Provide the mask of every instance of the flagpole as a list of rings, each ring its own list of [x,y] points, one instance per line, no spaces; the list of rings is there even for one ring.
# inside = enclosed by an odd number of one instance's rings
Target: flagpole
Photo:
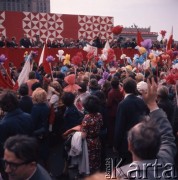
[[[178,80],[177,79],[175,86],[176,99],[177,106],[178,108],[178,94],[177,93],[178,89],[177,88],[178,84]]]
[[[51,72],[51,77],[53,82],[54,80],[52,68],[52,65],[50,61],[49,63],[50,68]]]

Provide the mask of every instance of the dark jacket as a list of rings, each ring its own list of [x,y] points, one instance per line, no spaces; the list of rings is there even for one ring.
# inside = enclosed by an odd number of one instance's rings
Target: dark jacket
[[[174,159],[176,152],[176,146],[174,141],[175,139],[172,130],[172,128],[165,114],[161,108],[150,113],[150,119],[151,119],[156,122],[157,125],[161,134],[161,145],[159,151],[157,155],[157,159],[135,161],[131,164],[126,165],[116,169],[117,176],[119,176],[121,180],[124,179],[131,179],[134,175],[136,177],[132,179],[149,179],[151,180],[156,179],[162,179],[160,180],[169,179],[177,179],[177,175],[176,168],[172,166],[174,166]],[[144,165],[152,165],[148,167],[150,168],[145,168],[146,166]],[[146,175],[146,177],[144,178],[143,177]],[[130,173],[128,172],[132,172],[132,174]],[[138,178],[138,174],[140,177]]]
[[[48,173],[42,166],[38,164],[37,167],[36,171],[35,172],[31,178],[28,180],[52,180]]]
[[[19,108],[11,112],[8,112],[4,117],[0,123],[0,139],[1,151],[4,143],[7,139],[8,138],[15,135],[20,134],[31,135],[33,131],[33,124],[32,120],[31,115],[24,112],[20,109]]]
[[[23,111],[27,113],[31,114],[31,112],[33,105],[32,98],[29,96],[25,96],[21,97],[21,98],[19,102],[19,105],[22,110]]]
[[[46,134],[48,132],[48,128],[49,122],[48,124],[49,112],[49,108],[47,104],[45,103],[42,103],[38,104],[34,104],[32,108],[31,114],[35,128],[34,129],[34,135],[36,136],[40,136]]]
[[[147,111],[148,110],[146,105],[142,99],[133,95],[128,95],[123,101],[122,100],[118,106],[116,117],[115,133],[114,140],[114,147],[116,147],[121,154],[124,153],[128,152],[127,137],[127,133],[133,126],[137,124],[142,116],[146,115]]]
[[[157,103],[160,109],[161,108],[162,108],[164,112],[165,112],[167,116],[169,121],[170,121],[171,124],[173,124],[174,112],[174,108],[175,110],[173,103],[167,98],[168,99],[164,98],[166,99],[159,99],[161,100]]]
[[[74,127],[80,124],[81,124],[82,118],[83,120],[82,116],[83,117],[82,115],[77,109],[74,105],[71,106],[66,108],[66,110],[64,114],[64,130],[62,131],[66,132],[65,131]]]

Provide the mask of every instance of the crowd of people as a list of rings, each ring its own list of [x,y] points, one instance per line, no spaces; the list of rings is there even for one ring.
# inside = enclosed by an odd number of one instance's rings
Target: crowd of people
[[[0,98],[1,117],[0,130],[1,157],[5,163],[5,167],[1,166],[1,174],[4,180],[9,176],[9,179],[34,179],[33,177],[41,177],[41,179],[51,179],[47,172],[50,168],[48,162],[50,145],[58,143],[65,148],[63,156],[65,160],[63,172],[63,176],[67,176],[69,166],[77,166],[79,175],[89,175],[99,171],[105,171],[106,148],[111,148],[113,151],[122,162],[116,174],[118,178],[132,178],[138,176],[137,171],[128,174],[130,166],[125,164],[133,163],[143,167],[143,163],[152,163],[151,166],[158,161],[161,165],[156,175],[160,177],[165,170],[164,168],[167,162],[174,167],[176,173],[176,145],[178,130],[178,110],[177,101],[178,85],[171,84],[165,77],[167,72],[162,72],[161,68],[156,71],[149,69],[145,72],[134,72],[124,67],[118,67],[115,73],[111,73],[109,69],[98,67],[94,63],[91,68],[79,67],[76,71],[73,66],[69,66],[67,73],[62,73],[59,66],[50,74],[46,74],[42,68],[37,69],[34,62],[33,70],[29,74],[29,79],[21,85],[17,91],[13,91],[1,89]],[[148,179],[156,179],[152,170],[139,169],[140,176],[144,176],[144,171],[148,172]],[[176,179],[177,175],[170,170],[163,176],[166,178]],[[37,155],[36,144],[34,143],[38,143],[39,148],[39,152]]]
[[[47,46],[50,48],[82,48],[88,44],[98,48],[104,48],[107,39],[101,39],[100,35],[98,35],[91,41],[87,40],[86,36],[79,39],[67,38],[63,38],[62,41],[56,38],[55,37],[53,41],[48,40],[47,42]],[[2,35],[0,39],[0,48],[5,48],[3,47],[12,48],[42,48],[44,44],[40,38],[40,37],[41,36],[37,35],[32,39],[28,38],[27,34],[24,34],[24,35],[20,40],[19,42],[16,41],[16,37],[14,35],[10,40],[9,38]],[[134,49],[137,45],[137,43],[136,38],[124,38],[121,36],[117,37],[115,37],[111,40],[109,40],[110,47],[113,48],[123,48]],[[153,43],[153,47],[158,49],[163,48],[167,47],[166,46],[167,41],[165,40],[157,41],[159,40],[157,40],[152,42]],[[172,46],[172,48],[178,49],[178,43],[174,43],[173,41]]]
[[[68,178],[68,167],[75,167],[78,173],[75,179],[80,179],[85,178],[89,180],[95,177],[99,177],[104,178],[102,172],[107,172],[107,178],[115,177],[119,179],[145,179],[177,179],[178,155],[177,156],[178,136],[178,69],[176,65],[178,57],[176,46],[171,51],[158,52],[157,49],[164,48],[164,42],[154,42],[150,48],[150,55],[145,48],[139,49],[140,56],[132,60],[123,53],[118,61],[112,55],[112,61],[107,62],[108,59],[100,64],[94,58],[90,61],[84,61],[76,67],[70,63],[64,65],[62,61],[52,65],[50,74],[46,73],[43,66],[39,66],[33,61],[33,66],[28,75],[28,80],[20,84],[17,90],[12,90],[0,88],[0,155],[2,160],[0,164],[0,170],[2,179],[21,180],[51,179],[49,160],[50,148],[59,145],[63,148],[64,167],[61,175],[54,177],[59,179]],[[8,44],[7,38],[1,36],[0,47],[19,47],[24,48],[37,47],[42,48],[43,44],[40,40],[40,36],[36,36],[36,41],[32,42],[25,34],[18,45],[13,38],[14,46]],[[55,40],[52,43],[48,41],[48,47],[60,48],[58,47],[82,48],[89,43],[85,38],[77,41],[65,39],[62,44]],[[127,40],[120,38],[110,42],[110,48],[118,47],[133,48],[137,45],[135,39]],[[108,147],[116,156],[119,164],[108,172],[106,161]],[[11,79],[17,83],[20,72],[10,63]],[[100,37],[96,37],[91,44],[98,48],[104,48],[105,42],[101,41]],[[1,69],[4,76],[8,73]],[[97,172],[101,172],[100,174],[94,174]]]

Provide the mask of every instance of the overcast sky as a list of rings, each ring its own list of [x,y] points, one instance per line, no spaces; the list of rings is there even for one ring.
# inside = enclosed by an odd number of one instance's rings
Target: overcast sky
[[[109,16],[114,17],[114,26],[118,25],[122,25],[125,27],[129,27],[134,23],[140,27],[147,27],[151,26],[151,31],[160,33],[160,30],[167,30],[166,37],[167,39],[170,35],[172,26],[173,26],[173,38],[178,41],[178,0],[51,0],[51,13],[63,14],[86,15]],[[160,35],[159,38],[160,40]]]

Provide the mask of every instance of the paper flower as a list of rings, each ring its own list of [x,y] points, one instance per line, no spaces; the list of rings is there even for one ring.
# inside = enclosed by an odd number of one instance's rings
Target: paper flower
[[[120,57],[121,60],[122,58],[122,60],[126,58],[126,54],[122,54]]]
[[[80,66],[82,64],[82,60],[81,56],[76,55],[74,56],[73,57],[71,61],[73,62],[71,63],[77,66]]]
[[[64,55],[63,57],[64,51],[62,50],[58,50],[58,54],[55,55],[58,57],[59,61],[63,61],[64,57]]]
[[[64,88],[64,92],[70,92],[74,93],[78,91],[78,90],[82,88],[78,85],[76,84],[75,83],[75,74],[73,74],[66,76],[64,79],[64,80],[68,85]]]
[[[87,57],[88,60],[92,60],[94,57],[94,50],[89,52],[88,52],[86,57]]]
[[[46,61],[49,62],[49,63],[54,61],[55,59],[52,55],[48,55],[50,56],[47,56]]]
[[[34,58],[38,56],[38,51],[32,51],[31,53],[31,57]]]
[[[70,65],[70,54],[66,54],[64,60],[63,65]]]
[[[145,40],[141,42],[141,46],[145,48],[147,51],[148,52],[150,52],[150,50],[152,46],[152,40],[150,39],[145,39]]]
[[[168,74],[165,78],[166,82],[169,84],[174,84],[172,85],[176,84],[176,79],[177,81],[175,74],[172,73]]]
[[[97,62],[98,66],[103,66],[104,64],[102,60],[100,58]]]
[[[173,51],[173,53],[172,53],[175,57],[178,56],[178,51]]]
[[[166,31],[165,30],[161,30],[160,33],[162,36],[164,38],[166,34]]]
[[[25,51],[24,56],[24,57],[28,56],[28,51]]]
[[[108,63],[114,60],[115,56],[114,50],[111,48],[109,49],[108,50],[108,56],[107,61]]]
[[[109,77],[109,73],[105,71],[102,76],[102,80],[101,78],[98,82],[99,86],[100,84],[102,87],[105,82]]]
[[[92,50],[92,46],[87,44],[85,44],[87,45],[83,47],[83,50],[87,52],[93,51]]]
[[[143,47],[137,46],[134,48],[138,50],[140,54],[142,54],[146,53],[146,49]]]
[[[76,52],[78,53],[75,55],[79,56],[83,61],[83,56],[82,52]]]
[[[178,63],[178,59],[177,59],[172,62],[173,64],[174,65]]]
[[[145,54],[147,53],[143,54],[139,57],[140,58],[135,59],[135,64],[138,65],[138,64],[142,65],[146,59]]]
[[[4,63],[7,59],[5,55],[3,54],[1,54],[0,57],[0,63]]]
[[[68,72],[68,67],[67,66],[63,66],[61,69],[61,72],[65,74]]]

